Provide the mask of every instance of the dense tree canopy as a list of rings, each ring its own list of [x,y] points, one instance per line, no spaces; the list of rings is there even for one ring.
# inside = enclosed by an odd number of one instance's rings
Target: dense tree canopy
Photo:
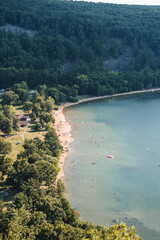
[[[0,24],[3,28],[0,29],[0,79],[4,79],[0,83],[0,88],[9,87],[15,83],[23,81],[27,82],[30,88],[34,88],[38,85],[42,86],[36,89],[42,97],[47,92],[49,96],[53,97],[56,102],[62,102],[68,100],[76,100],[77,93],[84,94],[104,95],[109,93],[136,90],[145,88],[160,87],[160,32],[159,28],[160,16],[160,7],[146,6],[134,6],[81,2],[70,1],[36,0],[23,0],[19,1],[9,0],[4,1],[0,0]],[[18,96],[20,102],[26,101],[28,97],[25,85],[17,85],[8,92],[4,101],[4,105],[16,101]],[[5,24],[10,24],[13,26],[21,27],[21,31],[6,30],[8,25]],[[45,87],[44,83],[52,88],[49,91]],[[117,67],[110,66],[117,61]],[[106,60],[111,60],[110,64],[105,64]],[[15,95],[10,91],[15,91]]]

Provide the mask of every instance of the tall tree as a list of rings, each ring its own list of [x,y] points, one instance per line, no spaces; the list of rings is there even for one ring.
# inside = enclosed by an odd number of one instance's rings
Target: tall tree
[[[10,105],[14,104],[18,101],[19,97],[19,96],[12,91],[6,91],[2,96],[2,105]]]

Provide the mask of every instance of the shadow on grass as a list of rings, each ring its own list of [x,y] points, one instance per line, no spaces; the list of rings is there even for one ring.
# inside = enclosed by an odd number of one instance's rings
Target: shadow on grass
[[[30,123],[28,130],[28,132],[36,132],[35,129],[35,124],[34,123]]]
[[[34,133],[45,132],[46,130],[44,127],[42,130],[38,130],[38,132],[35,128],[35,123],[30,123],[29,127],[27,132],[30,133],[36,132]]]
[[[23,107],[21,106],[16,106],[16,110],[22,110],[23,112]]]

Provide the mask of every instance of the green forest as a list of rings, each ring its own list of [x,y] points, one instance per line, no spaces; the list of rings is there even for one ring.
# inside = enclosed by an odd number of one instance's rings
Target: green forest
[[[0,1],[0,56],[0,88],[7,88],[18,82],[24,81],[28,83],[29,88],[34,88],[40,84],[45,84],[50,87],[56,88],[56,92],[58,96],[58,102],[71,101],[76,101],[76,94],[102,95],[122,92],[160,87],[160,7],[137,6],[117,5],[111,4],[50,0],[22,0],[18,1],[10,0]],[[7,27],[9,24],[13,28],[18,26],[17,31]]]
[[[48,240],[106,239],[141,239],[136,235],[134,227],[127,228],[125,224],[115,225],[107,228],[80,221],[76,212],[65,198],[65,187],[61,181],[56,182],[56,177],[59,171],[58,164],[59,157],[63,150],[55,130],[52,126],[54,122],[52,112],[56,104],[68,101],[77,101],[79,95],[92,95],[96,96],[160,87],[160,7],[136,6],[53,0],[0,0],[0,87],[6,90],[0,101],[0,129],[2,137],[0,139],[0,193],[6,193],[5,197],[0,202],[0,240],[42,239]],[[18,118],[14,110],[20,107],[29,115],[35,132],[46,131],[43,140],[38,137],[24,140],[23,148],[14,159],[9,155],[14,147],[5,139],[12,134],[16,135],[20,131]],[[37,89],[31,97],[29,89]]]

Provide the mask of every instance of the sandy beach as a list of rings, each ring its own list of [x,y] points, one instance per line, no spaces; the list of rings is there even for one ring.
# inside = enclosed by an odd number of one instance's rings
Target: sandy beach
[[[68,107],[82,103],[93,101],[97,100],[110,98],[115,97],[131,95],[135,94],[148,93],[160,91],[160,88],[156,89],[152,89],[135,91],[129,92],[103,96],[88,98],[77,101],[79,102],[71,103],[67,103],[62,105],[57,109],[59,110],[54,110],[53,115],[55,119],[55,122],[54,127],[56,130],[57,134],[59,137],[60,142],[63,147],[63,151],[60,157],[59,161],[59,165],[60,171],[57,177],[57,181],[58,179],[62,179],[63,181],[64,175],[64,171],[63,169],[65,160],[68,154],[68,149],[73,140],[71,125],[71,124],[65,116],[64,113],[64,109]]]
[[[57,181],[59,179],[63,179],[64,175],[63,166],[64,166],[64,162],[67,156],[68,152],[69,145],[70,145],[73,140],[71,129],[71,125],[67,119],[66,118],[63,112],[64,108],[68,105],[66,103],[65,105],[61,105],[57,111],[56,109],[53,113],[55,120],[54,128],[56,129],[57,134],[59,137],[60,142],[63,147],[63,151],[60,157],[59,161],[59,165],[60,171],[57,177]]]

